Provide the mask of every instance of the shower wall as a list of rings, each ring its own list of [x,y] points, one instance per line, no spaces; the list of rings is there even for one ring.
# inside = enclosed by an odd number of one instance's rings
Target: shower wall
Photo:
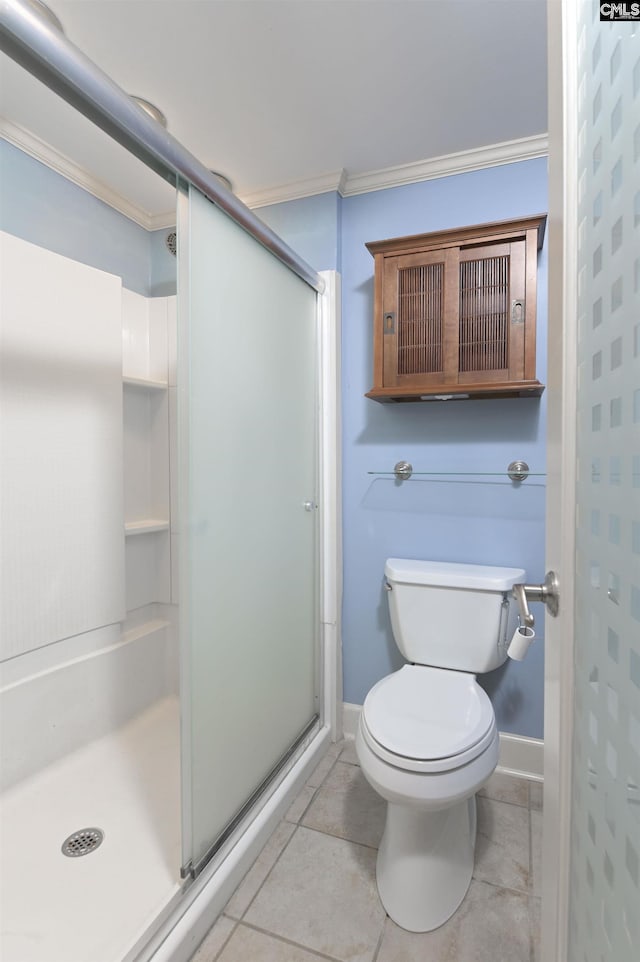
[[[150,234],[70,182],[12,146],[0,140],[3,175],[0,181],[0,227],[4,232],[2,303],[3,425],[3,621],[0,642],[0,729],[13,735],[2,740],[4,788],[127,721],[158,699],[177,692],[176,636],[173,617],[176,583],[171,567],[169,462],[173,426],[169,385],[170,341],[175,339],[175,297],[148,297],[152,263]],[[147,530],[150,517],[160,530]]]

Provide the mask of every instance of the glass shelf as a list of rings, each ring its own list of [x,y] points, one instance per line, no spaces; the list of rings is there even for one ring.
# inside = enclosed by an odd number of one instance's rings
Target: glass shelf
[[[413,478],[440,478],[444,477],[455,478],[492,478],[506,480],[510,480],[506,471],[497,472],[471,471],[433,471],[429,472],[413,470],[410,478],[404,478],[392,470],[390,471],[367,471],[368,475],[384,478],[391,478],[399,480],[410,480]],[[528,478],[546,478],[546,473],[528,471]],[[515,481],[514,483],[518,484],[523,482]]]

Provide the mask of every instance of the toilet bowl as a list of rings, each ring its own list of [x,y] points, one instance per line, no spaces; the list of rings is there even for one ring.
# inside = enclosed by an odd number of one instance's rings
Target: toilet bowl
[[[386,823],[377,858],[376,877],[380,898],[389,916],[400,926],[412,932],[428,932],[446,922],[464,900],[473,872],[476,825],[475,795],[494,771],[498,761],[499,739],[492,703],[475,678],[477,672],[490,670],[506,660],[507,635],[511,629],[509,588],[524,576],[524,570],[390,559],[385,567],[394,638],[409,664],[378,682],[365,698],[356,737],[356,750],[364,776],[387,803]]]
[[[490,702],[472,675],[419,666],[406,666],[378,684],[365,700],[356,739],[356,749],[363,773],[371,785],[388,803],[385,831],[378,852],[376,875],[380,899],[391,918],[400,926],[412,932],[430,931],[447,921],[462,902],[472,878],[476,827],[475,794],[494,771],[498,758],[499,736]],[[436,708],[444,709],[447,721],[440,725]],[[447,705],[447,694],[454,696]]]

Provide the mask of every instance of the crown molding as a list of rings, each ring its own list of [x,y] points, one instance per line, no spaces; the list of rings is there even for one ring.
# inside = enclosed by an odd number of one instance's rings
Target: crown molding
[[[548,153],[548,135],[543,134],[442,156],[422,161],[349,176],[344,169],[241,195],[240,199],[252,209],[304,198],[324,193],[335,192],[344,197],[391,188],[522,161],[546,157]],[[151,214],[128,200],[71,160],[19,125],[0,117],[0,136],[29,155],[60,174],[148,231],[167,229],[175,226],[175,211]]]
[[[315,177],[303,179],[275,187],[239,195],[241,200],[252,209],[304,198],[324,193],[335,192],[343,194],[346,181],[346,171],[343,169]]]
[[[545,157],[548,153],[548,134],[541,135],[513,140],[465,151],[444,155],[419,162],[382,169],[348,177],[343,192],[343,196],[350,196],[459,174],[506,164]]]
[[[8,142],[78,186],[148,231],[158,230],[175,225],[175,212],[169,212],[153,215],[134,204],[104,183],[93,176],[86,170],[27,130],[5,118],[0,117],[0,136]]]
[[[306,179],[241,196],[242,201],[252,209],[334,191],[345,197],[473,171],[548,156],[548,136],[544,134],[513,140],[465,151],[444,155],[418,162],[371,171],[362,174],[348,175],[345,169],[315,178]]]

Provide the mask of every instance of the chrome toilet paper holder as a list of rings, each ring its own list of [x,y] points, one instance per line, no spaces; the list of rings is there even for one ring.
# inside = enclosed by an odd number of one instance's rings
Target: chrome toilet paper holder
[[[558,616],[559,606],[559,582],[555,572],[551,570],[546,573],[544,584],[532,585],[521,583],[513,584],[512,594],[518,605],[521,624],[527,628],[534,628],[535,620],[529,608],[528,602],[541,602],[546,605],[548,612],[554,617]]]

